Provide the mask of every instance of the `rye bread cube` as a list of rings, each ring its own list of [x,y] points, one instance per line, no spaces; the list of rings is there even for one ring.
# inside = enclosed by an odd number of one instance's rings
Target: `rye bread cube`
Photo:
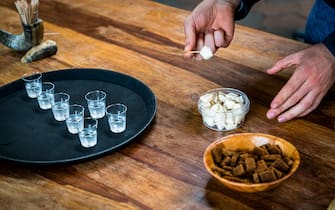
[[[286,172],[289,168],[289,167],[286,163],[285,161],[280,158],[277,159],[273,162],[271,166],[283,172]]]
[[[222,149],[218,147],[216,148],[214,148],[211,153],[212,153],[212,156],[215,163],[219,165],[222,161]]]
[[[241,164],[237,165],[237,166],[233,168],[233,175],[236,176],[240,177],[241,176],[245,175],[246,172],[243,165]]]
[[[267,144],[266,146],[269,153],[270,154],[282,154],[282,151],[278,145]]]
[[[263,182],[268,182],[275,181],[277,179],[275,174],[273,170],[267,169],[269,170],[267,170],[260,172],[259,173],[260,180]]]
[[[265,161],[263,159],[258,161],[257,162],[257,166],[255,171],[257,172],[261,172],[267,170],[268,168],[268,167]]]
[[[245,160],[246,172],[248,173],[252,173],[256,168],[256,162],[254,158],[252,157],[247,158]]]

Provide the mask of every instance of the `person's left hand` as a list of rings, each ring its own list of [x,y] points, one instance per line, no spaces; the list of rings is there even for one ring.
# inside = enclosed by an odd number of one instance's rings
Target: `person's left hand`
[[[277,118],[279,122],[284,122],[297,117],[301,117],[307,115],[317,107],[327,92],[335,82],[335,58],[325,46],[324,44],[317,44],[296,53],[290,55],[280,60],[271,68],[267,70],[267,74],[274,74],[283,70],[284,69],[295,65],[295,70],[292,76],[271,102],[270,109],[267,113],[267,118],[272,119]]]

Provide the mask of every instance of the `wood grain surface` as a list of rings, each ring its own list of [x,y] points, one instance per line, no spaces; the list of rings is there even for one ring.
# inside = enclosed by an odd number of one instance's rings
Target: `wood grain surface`
[[[253,29],[237,25],[233,42],[229,48],[219,50],[215,57],[207,61],[200,62],[183,58],[184,37],[183,23],[189,12],[144,0],[82,0],[78,1],[58,0],[41,0],[40,5],[40,15],[45,27],[45,39],[51,39],[57,42],[58,51],[55,56],[27,64],[20,63],[22,54],[0,45],[0,87],[20,78],[24,73],[36,71],[46,72],[65,68],[100,68],[113,70],[137,78],[149,86],[157,97],[158,109],[154,122],[147,131],[133,142],[117,151],[100,158],[76,164],[41,167],[22,165],[0,160],[0,209],[243,209],[326,209],[335,197],[335,89],[331,89],[318,108],[308,116],[281,124],[273,120],[267,120],[265,114],[273,97],[286,82],[292,70],[271,76],[266,74],[265,70],[281,58],[300,49],[307,47],[307,45]],[[229,134],[242,132],[259,132],[278,136],[289,141],[297,147],[301,156],[301,165],[295,174],[274,190],[260,193],[240,193],[224,187],[207,173],[202,161],[204,151],[209,144],[219,138]],[[231,87],[244,91],[251,100],[251,108],[242,127],[228,132],[215,132],[204,127],[197,109],[197,99],[200,94],[210,89],[219,87]],[[22,33],[21,24],[13,0],[0,0],[0,28],[15,33]]]

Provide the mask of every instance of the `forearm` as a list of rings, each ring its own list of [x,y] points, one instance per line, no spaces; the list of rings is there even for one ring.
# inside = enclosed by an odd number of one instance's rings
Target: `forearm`
[[[335,58],[335,31],[332,32],[332,33],[327,36],[327,37],[323,42],[323,43],[333,55]]]
[[[236,9],[235,16],[235,20],[239,20],[244,18],[245,17],[246,17],[249,12],[251,8],[255,3],[259,1],[260,0],[241,0],[239,7]]]

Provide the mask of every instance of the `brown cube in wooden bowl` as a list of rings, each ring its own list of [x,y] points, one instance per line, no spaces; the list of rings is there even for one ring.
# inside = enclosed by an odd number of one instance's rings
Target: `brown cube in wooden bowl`
[[[267,191],[276,187],[295,173],[300,163],[300,157],[298,152],[294,145],[284,139],[271,135],[259,133],[240,133],[226,136],[216,141],[209,145],[204,154],[204,164],[208,172],[220,182],[227,187],[236,191],[252,193],[255,192]],[[257,163],[257,167],[259,166],[258,162],[264,162],[264,167],[270,167],[274,170],[269,170],[271,173],[264,175],[263,171],[258,173],[256,179],[252,176],[254,172],[249,172],[247,171],[255,169],[255,164],[252,158],[248,158],[242,159],[242,156],[237,159],[233,156],[222,157],[222,161],[219,165],[217,159],[221,157],[215,157],[216,161],[214,161],[213,154],[214,149],[223,148],[225,152],[230,151],[239,151],[238,154],[248,151],[248,154],[242,154],[245,156],[253,156],[253,154],[249,155],[249,153],[253,153],[255,149],[264,148],[264,147],[274,147],[268,149],[275,153],[282,153],[280,154],[262,154],[259,156],[255,156]],[[291,162],[288,168],[285,163],[281,164],[281,161],[274,160],[271,162],[267,161],[272,157],[276,157],[278,156],[288,158]],[[241,177],[236,177],[245,174],[250,175],[252,183],[249,178],[245,179],[247,182],[243,183],[239,182]],[[225,160],[232,164],[234,161],[234,166],[229,165],[225,165]],[[286,171],[284,174],[275,168],[278,168]],[[275,180],[271,180],[271,175],[273,176]],[[254,183],[255,180],[260,182]],[[220,170],[222,166],[224,170]]]

